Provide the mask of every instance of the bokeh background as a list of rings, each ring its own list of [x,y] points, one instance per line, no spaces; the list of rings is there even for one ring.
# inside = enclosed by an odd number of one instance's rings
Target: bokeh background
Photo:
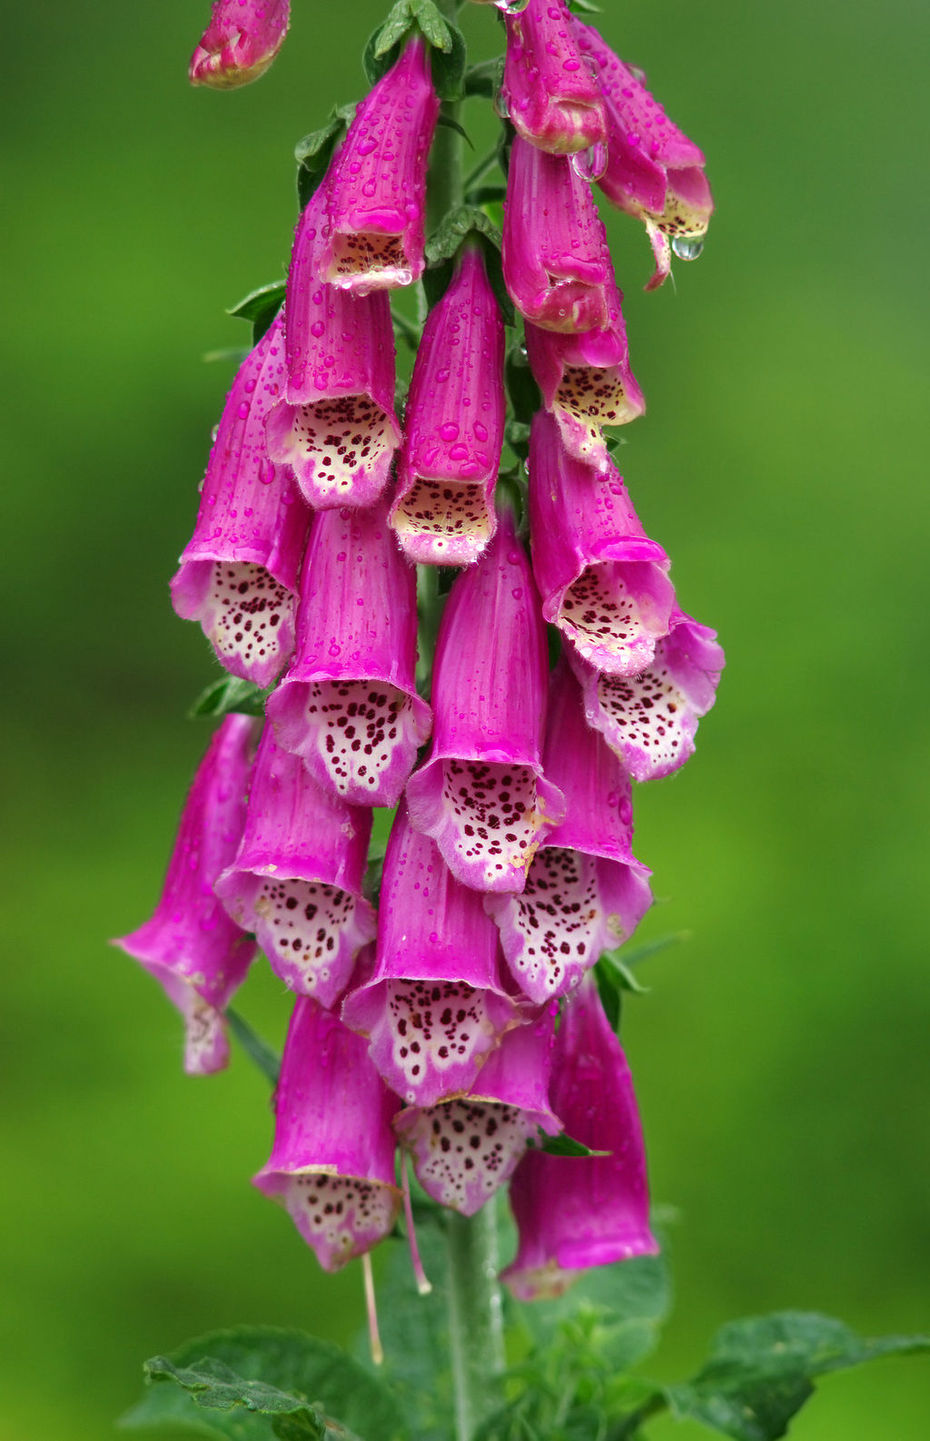
[[[606,4],[602,27],[706,150],[718,205],[705,255],[657,295],[643,295],[650,253],[635,221],[610,222],[636,370],[650,413],[627,431],[621,462],[647,528],[668,546],[683,603],[719,629],[730,659],[716,710],[702,725],[698,756],[680,776],[639,791],[637,853],[652,866],[660,899],[641,936],[687,929],[693,938],[648,962],[649,997],[630,1001],[624,1030],[646,1121],[655,1197],[681,1213],[672,1237],[679,1302],[654,1371],[675,1378],[697,1364],[709,1333],[727,1317],[786,1306],[825,1309],[869,1333],[928,1327],[927,628],[925,434],[917,433],[927,388],[925,68],[930,12],[912,1]],[[358,54],[383,5],[295,0],[292,36],[262,83],[230,95],[189,90],[184,70],[208,3],[38,0],[4,7],[3,304],[5,672],[14,681],[5,749],[7,970],[2,1008],[3,1281],[0,1436],[97,1441],[138,1393],[141,1360],[203,1330],[244,1320],[301,1325],[342,1340],[360,1319],[360,1277],[322,1278],[285,1217],[247,1184],[271,1142],[265,1085],[239,1053],[227,1075],[197,1083],[182,1078],[177,1019],[150,978],[104,941],[139,925],[154,905],[182,796],[208,734],[183,712],[216,670],[198,628],[173,618],[166,583],[195,517],[196,489],[232,368],[200,357],[247,339],[223,308],[284,271],[296,212],[291,147],[335,103],[363,92]],[[930,1367],[903,1360],[828,1381],[792,1431],[802,1441],[903,1441],[927,1436]],[[281,989],[260,966],[239,999],[256,1026],[280,1042],[288,1009]],[[493,11],[465,6],[479,55],[498,46]]]

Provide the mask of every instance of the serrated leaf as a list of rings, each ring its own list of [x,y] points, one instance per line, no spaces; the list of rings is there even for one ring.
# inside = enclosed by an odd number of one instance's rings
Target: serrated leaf
[[[585,1157],[610,1155],[610,1152],[590,1149],[587,1145],[563,1133],[553,1136],[543,1136],[536,1145],[537,1149],[549,1155],[567,1157]]]
[[[887,1355],[908,1354],[930,1350],[930,1336],[891,1336],[865,1341],[842,1322],[815,1313],[783,1312],[729,1323],[714,1337],[708,1362],[691,1382],[666,1388],[666,1396],[673,1414],[680,1419],[693,1419],[738,1441],[775,1441],[786,1434],[791,1419],[813,1392],[816,1377]]]
[[[225,1014],[231,1030],[249,1057],[274,1088],[278,1083],[281,1061],[277,1053],[250,1025],[239,1013],[231,1008],[227,1008]]]
[[[324,178],[336,147],[340,144],[355,113],[355,105],[350,104],[334,106],[326,125],[302,138],[295,147],[294,154],[298,164],[297,186],[300,208],[304,209]]]
[[[353,1433],[370,1441],[396,1441],[404,1429],[397,1405],[385,1386],[335,1345],[298,1331],[266,1327],[244,1327],[208,1334],[149,1364],[152,1383],[141,1401],[120,1421],[123,1427],[138,1429],[171,1424],[236,1441],[270,1441],[276,1436],[295,1441],[326,1435],[327,1441],[352,1441]],[[188,1391],[179,1377],[193,1372],[193,1384]],[[228,1408],[222,1410],[206,1398],[211,1397]],[[318,1419],[321,1429],[308,1430]],[[204,1374],[204,1357],[210,1362]],[[260,1401],[267,1409],[255,1409]]]
[[[624,1371],[649,1354],[655,1348],[661,1326],[671,1307],[671,1288],[664,1255],[640,1257],[587,1271],[564,1296],[548,1301],[539,1301],[521,1309],[520,1316],[538,1342],[544,1345],[550,1342],[557,1329],[576,1314],[582,1306],[597,1309],[604,1327],[608,1328],[611,1360],[616,1371]]]
[[[188,712],[188,718],[218,718],[233,712],[255,716],[263,716],[265,702],[268,693],[252,682],[228,675],[212,683],[201,692]]]

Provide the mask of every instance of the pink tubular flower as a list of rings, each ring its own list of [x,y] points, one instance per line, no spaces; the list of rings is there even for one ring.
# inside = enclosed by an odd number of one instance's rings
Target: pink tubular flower
[[[395,1117],[394,1126],[401,1144],[410,1151],[420,1185],[437,1203],[473,1216],[511,1176],[530,1139],[542,1128],[551,1136],[562,1128],[549,1107],[548,1092],[554,1031],[554,1012],[548,1008],[538,1020],[507,1031],[480,1071],[472,1093],[428,1108],[406,1108]]]
[[[388,297],[382,293],[358,297],[316,279],[314,258],[323,224],[324,186],[312,197],[299,220],[288,277],[285,309],[286,395],[269,413],[266,425],[268,452],[272,459],[292,466],[302,491],[313,507],[369,506],[377,500],[388,481],[394,452],[400,440],[400,426],[394,411],[395,351]]]
[[[267,412],[283,389],[284,372],[282,322],[279,316],[242,365],[230,390],[209,458],[195,529],[171,584],[172,602],[178,616],[199,621],[221,664],[233,674],[265,687],[276,679],[293,649],[298,579],[310,518],[288,469],[274,464],[266,455],[264,422]]]
[[[395,818],[384,862],[376,966],[368,981],[345,998],[342,1013],[345,1024],[369,1037],[372,1060],[387,1084],[410,1105],[424,1107],[471,1090],[480,1068],[504,1031],[519,1022],[518,1007],[502,989],[498,960],[498,934],[475,893],[459,885],[444,864],[434,843],[411,828],[403,805]]]
[[[607,1155],[565,1158],[532,1151],[522,1159],[511,1184],[510,1198],[519,1233],[518,1255],[500,1277],[519,1300],[543,1299],[561,1294],[581,1270],[659,1251],[649,1227],[647,1175],[642,1132],[629,1068],[619,1043],[604,1014],[593,978],[588,977],[563,1011],[553,1059],[552,1105],[569,1136]]]
[[[278,745],[302,757],[318,784],[354,805],[396,805],[415,760],[417,749],[428,738],[432,713],[415,689],[417,615],[414,570],[400,552],[386,521],[385,503],[368,510],[323,511],[315,518],[302,575],[295,658],[290,669],[267,703],[266,714],[274,725]]]
[[[549,153],[564,154],[581,151],[606,141],[606,115],[600,91],[581,55],[564,0],[530,0],[523,12],[507,17],[507,46],[502,91],[509,118],[520,136]]]
[[[297,998],[286,1040],[275,1101],[276,1121],[274,1144],[269,1161],[252,1181],[265,1195],[281,1201],[325,1271],[337,1271],[349,1260],[371,1249],[391,1231],[399,1208],[400,1193],[395,1184],[395,1145],[391,1122],[398,1103],[381,1080],[367,1056],[364,1042],[311,998]]]
[[[439,102],[432,85],[428,54],[424,42],[417,37],[407,44],[398,60],[362,101],[326,176],[327,221],[317,255],[317,278],[357,293],[409,285],[421,276],[424,266],[424,240],[427,159],[439,110]]]
[[[462,565],[477,560],[497,527],[492,497],[503,443],[505,408],[503,388],[504,327],[478,248],[466,247],[451,285],[427,318],[416,359],[405,414],[405,440],[398,466],[398,491],[389,517],[405,553],[420,563]]]
[[[207,1074],[224,1068],[230,1055],[222,1011],[245,977],[255,952],[254,943],[226,914],[213,892],[214,881],[235,854],[243,830],[254,723],[243,715],[228,715],[219,726],[196,773],[182,814],[161,897],[152,918],[133,933],[114,941],[158,980],[184,1019],[186,1037],[184,1069],[191,1075]]]
[[[504,278],[511,300],[524,317],[546,329],[570,333],[604,328],[610,323],[608,294],[615,282],[603,224],[599,219],[589,184],[577,175],[568,157],[550,155],[517,136],[512,146],[504,211],[502,258]]]
[[[270,66],[282,45],[288,28],[290,0],[214,0],[210,23],[193,53],[189,66],[189,79],[192,84],[201,84],[220,89],[239,87],[259,78]]]
[[[312,995],[322,1006],[331,1007],[347,986],[357,952],[376,935],[376,914],[361,892],[371,828],[371,810],[350,806],[320,788],[299,758],[276,747],[270,723],[265,727],[255,763],[243,838],[233,864],[222,873],[214,889],[229,913],[246,930],[254,932],[276,974],[297,994]]]
[[[716,632],[677,610],[672,614],[668,635],[657,643],[654,659],[640,674],[629,677],[602,674],[569,651],[569,658],[581,684],[588,723],[599,730],[637,782],[662,777],[678,769],[692,755],[698,720],[713,706],[718,681],[725,662],[723,648],[716,642]]]
[[[525,332],[529,361],[547,410],[555,416],[564,446],[573,457],[602,471],[611,465],[602,427],[626,424],[645,412],[645,401],[630,368],[626,333],[622,313],[620,292],[614,284],[607,288],[608,325],[574,335],[542,329],[526,321]]]
[[[500,926],[504,952],[516,983],[533,1002],[540,1003],[573,991],[603,950],[614,949],[629,938],[652,903],[648,870],[632,854],[632,808],[630,780],[601,735],[586,723],[579,686],[563,658],[550,683],[544,763],[547,776],[564,792],[567,804],[566,818],[548,837],[531,864],[525,889],[519,896],[488,896],[484,905]]]
[[[647,537],[630,502],[622,478],[611,463],[604,479],[565,451],[554,419],[540,411],[532,422],[530,445],[530,516],[534,573],[542,598],[542,615],[562,632],[583,657],[600,670],[613,675],[636,675],[651,662],[658,639],[667,633],[676,595],[667,574],[670,562],[662,547]]]
[[[529,564],[516,537],[512,515],[502,514],[498,530],[478,564],[460,574],[452,587],[439,630],[433,673],[434,739],[428,762],[408,780],[407,795],[412,825],[434,838],[455,877],[467,886],[486,891],[520,891],[535,850],[564,813],[564,797],[543,775],[540,757],[548,670],[544,630]]]
[[[574,28],[581,51],[596,66],[607,109],[608,137],[608,165],[598,183],[612,203],[644,221],[656,261],[656,271],[645,288],[651,290],[661,285],[670,271],[672,249],[681,259],[694,259],[700,252],[714,204],[704,170],[705,161],[701,150],[670,121],[646,88],[641,78],[609,49],[595,28],[574,20]]]

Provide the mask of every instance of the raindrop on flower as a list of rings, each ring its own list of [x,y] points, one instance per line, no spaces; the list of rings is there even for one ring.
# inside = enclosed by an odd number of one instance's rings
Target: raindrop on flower
[[[581,179],[589,181],[598,181],[605,174],[608,162],[608,153],[607,146],[602,142],[596,142],[583,151],[572,154],[571,159],[572,168]]]
[[[703,237],[674,236],[671,240],[671,249],[678,258],[686,261],[696,260],[703,251],[705,242]]]

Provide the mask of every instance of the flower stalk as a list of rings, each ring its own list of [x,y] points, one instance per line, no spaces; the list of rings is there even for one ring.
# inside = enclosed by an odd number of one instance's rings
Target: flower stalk
[[[469,1441],[479,1423],[494,1409],[495,1401],[494,1378],[500,1375],[504,1365],[503,1327],[501,1293],[496,1278],[499,1267],[496,1208],[493,1201],[471,1218],[452,1213],[446,1215],[446,1244],[448,1264],[449,1335],[455,1403],[456,1441]]]

